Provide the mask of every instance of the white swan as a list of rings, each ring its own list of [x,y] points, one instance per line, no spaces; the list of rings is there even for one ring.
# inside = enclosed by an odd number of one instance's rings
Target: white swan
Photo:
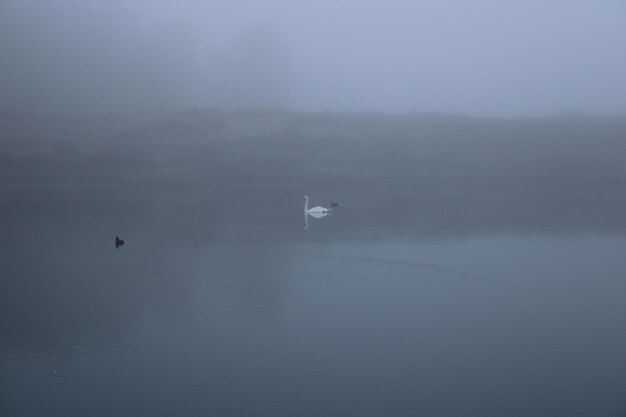
[[[317,206],[310,209],[308,207],[309,200],[308,196],[304,196],[305,201],[304,212],[308,214],[321,213],[328,213],[331,209],[326,208],[321,206]]]

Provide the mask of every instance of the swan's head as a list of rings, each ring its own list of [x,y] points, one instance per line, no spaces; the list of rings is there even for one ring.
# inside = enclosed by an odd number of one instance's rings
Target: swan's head
[[[307,200],[308,200],[308,196],[304,196],[304,199]]]

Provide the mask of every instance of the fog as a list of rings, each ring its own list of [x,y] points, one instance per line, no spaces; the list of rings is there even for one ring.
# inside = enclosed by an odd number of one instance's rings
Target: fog
[[[626,0],[584,0],[0,0],[0,231],[0,416],[94,417],[225,416],[379,416],[522,417],[626,416],[626,331],[626,256]]]
[[[444,112],[484,116],[526,117],[574,112],[601,115],[626,113],[626,3],[620,0],[476,1],[414,1],[308,0],[280,1],[120,0],[98,1],[72,0],[1,0],[0,13],[0,112],[124,113],[163,110],[187,110],[198,107],[290,109],[300,111]]]

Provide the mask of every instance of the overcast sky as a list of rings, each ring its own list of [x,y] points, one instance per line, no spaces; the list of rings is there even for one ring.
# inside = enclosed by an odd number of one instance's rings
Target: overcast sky
[[[0,0],[0,109],[122,111],[187,108],[194,106],[265,107],[305,110],[464,113],[481,116],[540,116],[572,111],[593,114],[626,114],[626,1],[622,0],[412,0],[219,0]]]

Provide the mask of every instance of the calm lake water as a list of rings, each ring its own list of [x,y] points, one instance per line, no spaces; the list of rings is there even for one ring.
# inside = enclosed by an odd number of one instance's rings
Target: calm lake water
[[[256,185],[165,189],[65,189],[5,190],[0,192],[0,415],[4,417],[79,416],[495,416],[626,416],[626,187],[592,185],[575,188],[548,186],[396,189],[379,185],[365,191],[354,187]],[[312,205],[340,203],[331,216],[304,222],[302,195],[309,194]],[[115,235],[127,240],[125,246],[115,249]]]

